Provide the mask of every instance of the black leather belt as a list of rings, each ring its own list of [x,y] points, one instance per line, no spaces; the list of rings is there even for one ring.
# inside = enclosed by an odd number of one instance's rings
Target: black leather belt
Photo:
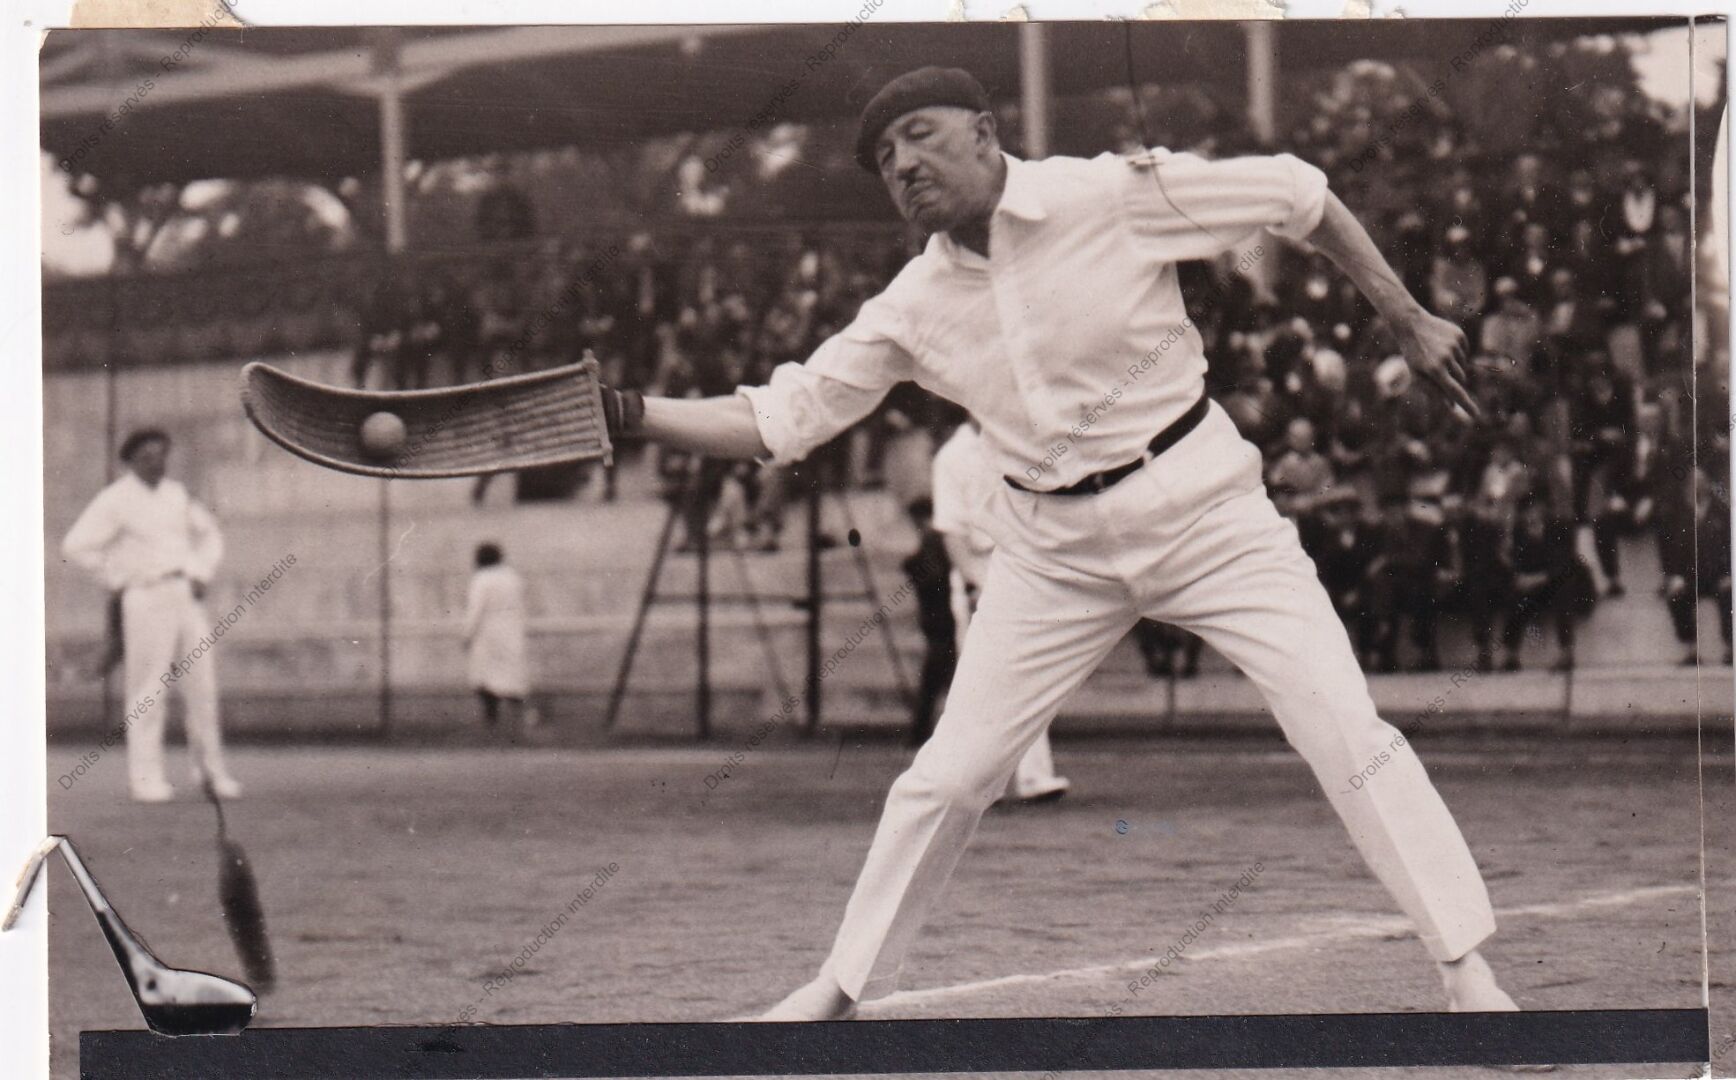
[[[1144,466],[1148,459],[1143,458],[1091,475],[1071,485],[1047,491],[1031,488],[1011,477],[1004,477],[1007,483],[1017,489],[1037,494],[1071,496],[1101,493]],[[1209,411],[1209,399],[1203,395],[1184,414],[1154,437],[1146,447],[1151,459],[1155,458],[1171,448],[1199,425]]]

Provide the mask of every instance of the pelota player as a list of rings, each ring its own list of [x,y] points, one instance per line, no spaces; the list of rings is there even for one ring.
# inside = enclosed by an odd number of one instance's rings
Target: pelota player
[[[1464,334],[1414,300],[1318,170],[1287,154],[1213,162],[1159,148],[1136,155],[1023,161],[1002,153],[985,92],[966,71],[926,68],[893,79],[865,107],[857,145],[858,163],[879,175],[902,216],[931,234],[925,250],[806,362],[780,365],[766,385],[704,400],[645,399],[633,392],[605,392],[611,428],[708,454],[795,461],[869,413],[897,381],[908,379],[961,405],[982,424],[984,446],[1003,477],[987,520],[997,545],[943,717],[909,769],[896,781],[834,943],[817,977],[762,1015],[779,1021],[839,1018],[894,987],[901,959],[992,800],[1064,701],[1141,615],[1193,630],[1254,680],[1290,742],[1309,764],[1366,862],[1414,924],[1456,1010],[1513,1010],[1477,947],[1495,930],[1489,898],[1465,840],[1407,744],[1370,784],[1352,790],[1343,780],[1395,745],[1396,730],[1379,718],[1345,633],[1292,525],[1275,511],[1262,485],[1260,454],[1203,395],[1204,356],[1177,289],[1176,262],[1212,257],[1267,231],[1313,244],[1348,275],[1395,330],[1409,366],[1467,411]]]

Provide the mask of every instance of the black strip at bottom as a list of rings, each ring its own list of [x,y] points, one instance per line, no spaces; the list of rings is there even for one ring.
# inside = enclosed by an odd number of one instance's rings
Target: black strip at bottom
[[[360,1080],[420,1080],[677,1076],[1039,1072],[1069,1070],[1425,1066],[1516,1064],[1695,1064],[1708,1060],[1708,1021],[1704,1009],[1437,1014],[1433,1013],[860,1021],[828,1023],[690,1023],[424,1027],[260,1028],[235,1036],[167,1038],[144,1031],[86,1031],[80,1035],[81,1076],[87,1080],[143,1080],[163,1077],[282,1078],[348,1077]]]

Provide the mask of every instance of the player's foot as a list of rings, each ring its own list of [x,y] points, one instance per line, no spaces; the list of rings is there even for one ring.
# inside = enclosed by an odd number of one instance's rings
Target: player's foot
[[[748,1019],[760,1022],[791,1022],[845,1020],[852,1018],[856,1010],[856,1002],[847,995],[829,974],[823,972],[812,981],[793,992],[764,1012]]]
[[[1612,578],[1609,582],[1606,597],[1612,599],[1624,597],[1626,595],[1626,591],[1622,581],[1618,578]]]
[[[226,774],[218,774],[211,777],[211,784],[214,792],[220,799],[231,800],[240,798],[243,793],[243,787],[236,779]]]
[[[1063,777],[1055,776],[1026,787],[1016,787],[1008,801],[1022,805],[1031,805],[1056,801],[1062,798],[1070,789],[1070,781]]]
[[[175,789],[166,781],[159,781],[154,782],[138,783],[131,785],[131,797],[134,802],[159,804],[174,801]]]
[[[218,798],[227,800],[240,798],[243,792],[242,785],[225,770],[210,773],[211,785],[214,793]],[[202,769],[195,768],[192,774],[192,782],[197,787],[203,785],[206,774]]]
[[[1473,950],[1457,961],[1436,963],[1449,998],[1449,1012],[1496,1012],[1519,1011],[1515,1002],[1498,984],[1490,967],[1478,951]]]

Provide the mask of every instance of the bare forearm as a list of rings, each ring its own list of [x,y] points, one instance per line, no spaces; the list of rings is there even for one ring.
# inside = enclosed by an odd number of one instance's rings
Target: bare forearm
[[[1334,193],[1328,191],[1321,223],[1307,238],[1308,242],[1330,258],[1360,289],[1379,313],[1396,327],[1401,327],[1424,312],[1421,304],[1413,297],[1393,270],[1361,223]]]
[[[748,399],[736,396],[692,400],[660,397],[646,397],[644,417],[632,434],[672,447],[716,457],[735,458],[767,457],[770,453],[761,437]]]
[[[1407,363],[1471,419],[1479,415],[1478,407],[1469,390],[1469,343],[1459,325],[1431,314],[1411,295],[1363,227],[1337,196],[1328,191],[1321,222],[1307,239],[1349,276],[1394,330]]]

